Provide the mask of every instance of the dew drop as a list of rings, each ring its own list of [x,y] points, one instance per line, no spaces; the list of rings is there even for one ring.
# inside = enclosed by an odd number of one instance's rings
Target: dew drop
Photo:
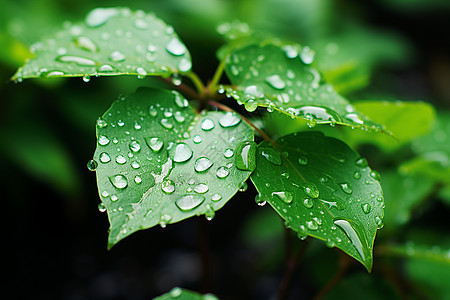
[[[107,163],[111,161],[110,155],[108,153],[104,152],[102,153],[101,153],[99,157],[101,162],[103,163]]]
[[[206,193],[209,189],[208,185],[204,183],[202,183],[198,184],[194,189],[194,192],[201,194],[202,194]]]
[[[236,149],[235,162],[237,168],[244,171],[251,171],[251,172],[255,169],[256,165],[256,143],[252,141],[247,141],[239,144]]]
[[[227,148],[226,150],[225,148],[224,155],[227,159],[228,158],[232,157],[234,155],[234,151],[230,148]]]
[[[177,56],[183,55],[185,54],[187,50],[185,46],[181,43],[179,39],[174,37],[174,38],[171,39],[166,46],[166,50],[171,54]]]
[[[100,202],[98,206],[98,210],[103,213],[104,212],[106,211],[106,207],[104,203],[102,202]]]
[[[169,179],[162,182],[161,188],[166,194],[170,194],[174,192],[175,190],[175,185],[173,181]]]
[[[192,157],[193,153],[193,152],[189,145],[184,143],[181,143],[177,144],[174,151],[173,160],[176,162],[184,162],[188,160]]]
[[[122,155],[117,155],[115,161],[117,162],[115,163],[121,164],[125,164],[126,162],[126,158]]]
[[[373,170],[372,170],[369,175],[371,175],[369,176],[378,181],[382,180],[381,179],[381,176],[380,175],[377,171]]]
[[[377,229],[382,229],[384,225],[383,220],[378,216],[377,215],[374,219],[377,227]]]
[[[237,125],[241,122],[241,118],[235,113],[231,112],[227,112],[219,119],[219,123],[223,128],[232,127]]]
[[[85,20],[86,25],[90,27],[98,27],[106,23],[110,18],[119,14],[121,10],[114,8],[97,8],[93,10],[87,15],[87,16]]]
[[[352,188],[350,184],[351,183],[341,183],[340,186],[342,190],[343,191],[348,194],[352,194],[353,192]]]
[[[152,137],[150,138],[145,138],[145,141],[148,146],[149,147],[155,152],[159,152],[163,147],[164,143],[163,140],[157,137]]]
[[[126,57],[124,54],[117,50],[113,51],[112,51],[109,57],[110,60],[114,62],[121,62],[125,61]]]
[[[75,42],[76,46],[84,50],[91,52],[97,52],[98,50],[97,46],[90,38],[82,36],[75,38]]]
[[[137,175],[138,176],[135,176],[134,180],[136,184],[138,184],[142,183],[142,178],[141,177]]]
[[[249,112],[253,112],[254,111],[258,108],[258,102],[254,100],[250,100],[248,101],[244,104],[244,108]]]
[[[150,106],[148,110],[150,115],[150,116],[155,117],[156,117],[158,112],[156,108],[154,106]]]
[[[293,198],[292,194],[288,192],[280,191],[282,192],[273,192],[272,195],[277,197],[285,203],[289,204],[290,203],[292,202]]]
[[[218,168],[216,174],[217,177],[222,179],[227,177],[228,176],[230,172],[228,168],[226,166],[222,166]]]
[[[162,214],[160,218],[160,219],[159,223],[162,228],[165,228],[170,221],[172,220],[172,216],[168,214]]]
[[[199,157],[195,162],[195,166],[194,164],[195,171],[200,172],[204,172],[208,170],[213,164],[213,163],[209,158],[205,157]]]
[[[360,179],[361,177],[361,173],[357,171],[355,171],[353,175],[354,178],[356,179]]]
[[[281,158],[277,151],[271,148],[262,148],[261,151],[261,155],[269,162],[275,165],[280,166],[281,164]]]
[[[109,177],[109,179],[113,186],[119,189],[123,189],[127,187],[128,183],[128,182],[125,176],[120,174],[116,175]]]
[[[134,169],[136,169],[140,168],[140,164],[138,162],[134,161],[131,163],[131,167]]]
[[[174,125],[173,124],[169,119],[166,119],[164,118],[160,120],[160,124],[165,128],[168,129],[172,129]]]
[[[281,90],[285,88],[286,86],[286,84],[280,76],[275,74],[275,75],[268,76],[265,80],[270,86],[278,90]]]
[[[131,141],[129,145],[129,149],[134,152],[139,152],[141,149],[141,147],[138,141]]]
[[[91,77],[91,76],[87,74],[83,76],[82,79],[83,81],[87,83],[88,82],[90,81]]]
[[[215,210],[213,209],[211,205],[207,204],[209,205],[206,205],[205,216],[208,221],[210,221],[214,218],[215,214]],[[205,297],[204,298],[205,300]]]
[[[306,166],[308,162],[308,160],[306,156],[300,156],[298,159],[298,163],[301,165]]]
[[[305,198],[302,203],[306,208],[312,208],[313,206],[313,201],[309,198]]]
[[[104,128],[108,126],[106,125],[108,125],[106,121],[100,118],[98,118],[96,123],[98,128]]]
[[[364,168],[368,166],[368,163],[366,159],[364,158],[359,158],[355,161],[355,165],[361,168]]]
[[[174,113],[174,117],[175,121],[177,121],[179,123],[183,123],[185,120],[185,116],[181,113],[183,112],[177,111]]]
[[[203,119],[201,125],[201,129],[205,131],[209,131],[212,130],[215,126],[214,121],[208,118],[204,118],[206,119]]]
[[[308,196],[315,199],[319,197],[319,190],[315,184],[313,183],[305,183],[303,186],[303,190],[307,196]]]
[[[304,46],[301,51],[300,54],[300,58],[303,62],[304,63],[308,65],[312,63],[314,60],[315,56],[315,52],[308,46]]]
[[[217,202],[215,201],[220,201],[222,199],[222,195],[215,193],[217,194],[214,194],[211,198],[212,201]]]
[[[307,224],[307,228],[314,231],[318,229],[319,225],[318,224],[315,220],[310,220],[312,221],[308,221]]]
[[[178,69],[182,72],[187,72],[192,68],[192,64],[191,60],[185,57],[183,57],[180,61],[178,65]]]
[[[116,202],[118,199],[117,195],[111,195],[111,200],[112,202]]]
[[[93,171],[95,171],[97,167],[98,164],[97,163],[95,160],[89,160],[89,163],[88,161],[87,166],[88,170]]]
[[[67,63],[75,63],[76,65],[83,66],[95,66],[96,64],[96,62],[88,58],[83,57],[79,56],[69,55],[64,55],[57,57],[56,60]]]
[[[179,198],[175,201],[176,206],[181,210],[184,211],[188,211],[193,209],[199,206],[205,201],[205,197],[200,195],[190,194],[189,195],[185,195]]]
[[[365,204],[361,204],[361,207],[362,209],[365,214],[369,214],[372,210],[372,208],[371,204],[367,203],[363,203]]]
[[[360,255],[363,261],[365,261],[365,256],[363,250],[363,246],[360,239],[357,234],[355,230],[348,221],[344,220],[340,219],[342,220],[338,220],[334,221],[334,224],[338,225],[345,233],[352,243]]]
[[[238,191],[241,192],[245,192],[247,190],[248,186],[249,185],[245,182],[242,182],[239,187]]]

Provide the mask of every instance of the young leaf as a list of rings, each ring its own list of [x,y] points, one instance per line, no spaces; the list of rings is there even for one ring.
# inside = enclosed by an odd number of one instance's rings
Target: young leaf
[[[336,93],[331,85],[323,83],[319,72],[310,66],[314,59],[314,52],[310,48],[287,44],[282,46],[272,44],[258,45],[254,44],[242,48],[234,49],[226,58],[226,72],[233,85],[228,89],[227,93],[244,105],[247,110],[254,111],[258,106],[267,107],[268,111],[277,110],[294,118],[302,118],[308,120],[311,127],[317,124],[337,124],[363,128],[378,131],[383,130],[383,126],[372,121],[356,111],[354,107],[345,99]]]
[[[85,76],[86,81],[90,76],[106,75],[104,76],[127,74],[136,75],[142,77],[149,75],[157,75],[168,76],[172,73],[185,72],[191,70],[191,59],[188,50],[178,37],[171,26],[166,24],[152,14],[146,14],[142,11],[131,11],[127,8],[96,8],[87,15],[84,23],[70,25],[50,38],[32,46],[35,57],[31,59],[12,77],[17,80],[40,77],[68,77]]]
[[[372,266],[372,248],[377,229],[382,227],[383,209],[384,203],[378,173],[370,169],[367,165],[367,161],[352,150],[345,144],[337,139],[326,137],[321,132],[304,132],[285,136],[272,143],[265,141],[258,145],[257,154],[257,166],[251,178],[259,193],[257,201],[267,201],[286,222],[286,226],[296,231],[301,239],[311,236],[325,241],[329,247],[336,246],[359,261],[370,271]]]
[[[158,297],[154,298],[154,300],[170,300],[174,299],[179,300],[218,300],[218,299],[215,295],[211,294],[206,294],[202,295],[196,292],[195,292],[177,287],[175,287],[169,292]]]
[[[103,208],[107,210],[111,226],[109,240],[109,247],[137,230],[149,228],[159,224],[163,227],[190,217],[203,214],[209,219],[234,195],[249,176],[254,166],[254,158],[249,150],[248,156],[241,155],[247,148],[241,146],[251,145],[255,149],[252,130],[238,115],[228,112],[208,112],[198,116],[185,99],[179,93],[145,88],[140,88],[133,94],[114,103],[97,124],[98,145],[94,157],[93,165],[97,165],[97,182]],[[234,157],[247,159],[247,163],[253,163],[246,168]]]

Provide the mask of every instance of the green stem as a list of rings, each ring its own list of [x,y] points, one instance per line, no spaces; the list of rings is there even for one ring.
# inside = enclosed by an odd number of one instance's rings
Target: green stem
[[[205,93],[205,86],[199,76],[195,73],[191,71],[185,74],[193,83],[196,88],[199,95],[200,99],[204,99]]]
[[[226,56],[220,63],[217,68],[215,73],[211,81],[208,85],[208,87],[207,87],[209,91],[213,91],[217,90],[217,86],[222,76],[226,61]]]

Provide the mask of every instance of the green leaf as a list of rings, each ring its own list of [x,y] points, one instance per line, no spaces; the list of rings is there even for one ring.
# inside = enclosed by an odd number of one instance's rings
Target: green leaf
[[[372,266],[372,248],[377,229],[382,227],[383,209],[384,203],[378,173],[368,168],[366,160],[362,158],[345,144],[337,139],[326,137],[321,132],[304,132],[283,137],[272,143],[265,141],[258,145],[257,156],[257,166],[251,178],[259,193],[258,200],[262,202],[267,201],[286,222],[286,225],[296,231],[301,239],[311,236],[326,242],[328,246],[336,246],[359,261],[370,271]]]
[[[25,78],[48,77],[68,77],[85,76],[86,81],[91,76],[105,75],[106,76],[128,74],[143,77],[147,75],[157,75],[168,76],[172,73],[185,72],[191,70],[191,59],[189,53],[172,28],[152,14],[146,14],[142,11],[131,11],[127,8],[96,8],[88,14],[84,23],[69,25],[51,38],[36,44],[32,47],[35,57],[29,60],[13,77],[17,81]]]
[[[266,44],[262,43],[258,45],[251,45],[233,50],[227,57],[225,70],[233,85],[227,89],[228,95],[236,99],[239,103],[243,104],[248,111],[254,111],[258,106],[267,107],[268,111],[277,110],[294,118],[302,118],[308,120],[311,127],[319,124],[344,125],[378,131],[383,130],[383,126],[371,121],[366,117],[356,111],[354,107],[345,99],[336,93],[331,85],[324,83],[318,71],[309,65],[314,61],[314,51],[308,47],[301,47],[295,44],[278,45],[271,43]]]
[[[433,106],[425,102],[407,102],[397,101],[393,102],[383,101],[362,101],[354,103],[355,108],[375,122],[385,125],[386,129],[390,131],[396,137],[396,142],[392,137],[380,134],[373,133],[362,133],[358,131],[349,132],[348,138],[352,144],[357,144],[370,143],[378,145],[382,149],[386,151],[392,151],[409,142],[419,137],[429,133],[435,120],[435,114]]]
[[[163,227],[190,217],[203,214],[209,219],[234,195],[249,176],[254,165],[254,157],[248,156],[245,169],[237,158],[245,157],[239,151],[251,150],[254,146],[252,129],[237,115],[229,112],[208,112],[198,116],[179,93],[145,88],[141,88],[135,93],[114,103],[97,124],[98,145],[94,157],[93,166],[97,165],[97,182],[103,206],[107,210],[111,226],[109,240],[109,247],[137,230],[149,228],[159,224]]]
[[[421,174],[429,177],[446,184],[450,184],[450,113],[445,111],[438,114],[434,128],[429,134],[413,141],[412,146],[413,151],[418,154],[415,158],[402,164],[400,168],[401,171],[407,174]]]
[[[384,226],[383,234],[387,234],[399,230],[401,226],[407,224],[409,221],[415,208],[425,201],[434,189],[434,181],[429,178],[421,176],[409,176],[395,172],[383,173],[383,178],[382,185],[386,207],[385,211],[384,220],[385,228]]]
[[[173,299],[180,300],[219,300],[216,296],[212,294],[208,294],[202,295],[196,292],[195,292],[177,287],[175,287],[169,292],[158,297],[154,298],[154,300],[169,300]]]

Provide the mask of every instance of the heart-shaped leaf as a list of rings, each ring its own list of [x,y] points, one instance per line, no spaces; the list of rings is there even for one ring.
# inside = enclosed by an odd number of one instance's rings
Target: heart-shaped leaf
[[[353,106],[344,98],[335,92],[332,86],[324,83],[319,72],[309,65],[314,61],[314,52],[310,48],[292,44],[278,45],[273,43],[263,44],[255,44],[235,49],[227,56],[225,70],[233,85],[227,91],[228,95],[243,103],[247,110],[254,111],[258,106],[267,107],[268,111],[277,110],[294,118],[303,118],[309,121],[311,127],[317,124],[345,125],[378,131],[383,130],[383,126],[371,121],[363,115],[357,112]]]
[[[149,75],[157,75],[168,76],[173,73],[186,72],[191,69],[191,59],[188,50],[178,37],[171,26],[166,24],[152,14],[146,14],[142,11],[131,11],[127,8],[96,8],[87,15],[84,23],[69,25],[52,37],[32,46],[32,51],[36,57],[30,59],[12,78],[19,81],[26,78],[47,77],[70,77],[85,76],[85,81],[91,76],[105,75],[106,76],[126,74],[136,75],[142,77]]]
[[[109,240],[109,247],[137,230],[149,228],[158,224],[164,227],[169,224],[197,215],[205,214],[208,219],[213,219],[216,210],[220,209],[238,190],[249,176],[255,165],[255,145],[251,128],[236,114],[229,112],[208,112],[198,116],[190,106],[187,100],[178,93],[146,88],[141,88],[135,93],[114,103],[97,124],[97,132],[98,144],[92,164],[96,167],[98,188],[102,201],[101,208],[107,210],[111,226]]]
[[[265,141],[258,145],[257,154],[257,166],[251,178],[259,193],[257,201],[264,203],[266,200],[286,222],[287,226],[296,231],[301,239],[311,236],[324,241],[331,247],[336,246],[359,261],[370,271],[372,266],[372,248],[377,229],[382,227],[383,210],[384,206],[382,192],[379,182],[379,174],[368,167],[367,161],[342,142],[336,139],[327,137],[319,132],[304,132],[285,136],[272,143]]]

